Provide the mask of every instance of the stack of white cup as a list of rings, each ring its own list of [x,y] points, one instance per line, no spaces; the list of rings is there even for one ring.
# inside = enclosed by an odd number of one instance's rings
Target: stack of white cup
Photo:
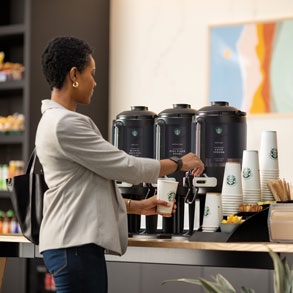
[[[274,200],[273,195],[267,183],[271,180],[275,180],[279,179],[279,171],[278,154],[277,139],[277,135],[276,131],[263,131],[261,136],[261,140],[259,157],[260,169],[261,191],[261,201],[267,201]]]
[[[207,193],[206,196],[204,214],[202,227],[202,231],[205,232],[214,232],[218,229],[220,224],[222,220],[222,211],[221,194],[219,193]]]
[[[243,203],[248,204],[255,204],[261,200],[261,188],[260,181],[259,164],[259,160],[258,151],[254,150],[244,150],[243,152],[242,169],[242,179],[243,199]]]
[[[241,177],[241,172],[240,163],[234,162],[227,162],[225,167],[222,190],[222,208],[223,216],[228,216],[233,213],[238,213],[238,208],[243,202],[242,186]]]

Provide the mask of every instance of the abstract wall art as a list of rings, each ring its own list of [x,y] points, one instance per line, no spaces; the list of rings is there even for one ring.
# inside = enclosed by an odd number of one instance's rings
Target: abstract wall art
[[[277,20],[279,21],[252,23],[234,25],[216,26],[210,27],[209,82],[209,101],[215,101],[225,100],[229,102],[231,106],[236,107],[250,114],[279,113],[293,112],[293,20]]]

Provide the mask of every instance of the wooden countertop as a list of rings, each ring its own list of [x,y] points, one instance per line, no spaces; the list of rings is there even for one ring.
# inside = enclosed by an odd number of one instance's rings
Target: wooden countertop
[[[236,251],[243,252],[247,251],[252,252],[267,252],[271,250],[275,252],[286,253],[293,253],[293,243],[280,243],[258,242],[232,242],[228,243],[220,242],[191,242],[187,240],[155,239],[149,239],[129,238],[128,243],[129,247],[138,247],[161,248],[174,248],[194,250],[204,250],[227,251]],[[26,238],[21,235],[16,235],[10,234],[4,235],[0,235],[0,242],[11,242],[26,243],[30,243]]]
[[[271,250],[275,252],[286,253],[293,253],[293,243],[281,243],[259,242],[232,242],[228,243],[220,242],[191,242],[187,240],[181,240],[159,239],[147,239],[129,238],[128,245],[132,247],[143,247],[166,248],[175,248],[197,250],[205,250],[228,251],[236,251],[243,252],[247,251],[252,252],[267,252]]]
[[[30,241],[28,241],[25,237],[20,234],[0,234],[0,242],[13,242],[26,243],[30,243]]]

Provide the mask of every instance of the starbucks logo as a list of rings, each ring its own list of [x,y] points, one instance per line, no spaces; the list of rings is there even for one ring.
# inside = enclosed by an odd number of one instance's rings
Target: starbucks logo
[[[181,131],[177,128],[174,130],[174,134],[178,136],[179,134],[180,136]]]
[[[249,168],[244,168],[242,174],[243,178],[245,179],[249,179],[252,175],[251,169]]]
[[[176,194],[174,192],[170,192],[168,195],[168,201],[173,202],[175,198]]]
[[[134,130],[133,129],[132,134],[134,137],[138,136],[138,131]]]
[[[236,184],[236,177],[233,175],[228,175],[227,178],[226,182],[228,183],[226,184],[232,186]]]
[[[210,213],[210,208],[207,206],[206,205],[204,212],[204,216],[208,216]]]
[[[278,150],[276,148],[272,148],[270,153],[270,157],[273,159],[277,159],[278,157]]]
[[[219,127],[218,127],[215,129],[217,134],[221,134],[223,131],[223,129]]]

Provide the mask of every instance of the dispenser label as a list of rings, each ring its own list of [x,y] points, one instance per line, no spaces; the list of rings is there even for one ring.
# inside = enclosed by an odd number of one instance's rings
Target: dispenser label
[[[224,164],[228,158],[242,158],[243,151],[246,147],[246,124],[242,123],[232,122],[230,123],[211,123],[207,124],[205,142],[205,153],[206,163],[211,165],[215,164]]]
[[[187,145],[189,146],[191,142],[190,141],[190,134],[187,138],[186,131],[186,127],[184,126],[167,126],[166,131],[166,143],[167,157],[175,156],[180,157],[184,156],[186,153],[190,151],[191,150],[187,150]]]
[[[143,129],[141,128],[128,128],[127,131],[126,150],[127,153],[134,156],[139,157],[143,156],[142,155],[143,137]]]
[[[221,134],[223,131],[224,130],[220,127],[216,127],[216,129],[215,130],[217,134]]]
[[[151,126],[149,127],[128,127],[127,126],[125,136],[126,134],[125,141],[125,152],[131,155],[138,157],[142,157],[153,158],[153,127]]]

